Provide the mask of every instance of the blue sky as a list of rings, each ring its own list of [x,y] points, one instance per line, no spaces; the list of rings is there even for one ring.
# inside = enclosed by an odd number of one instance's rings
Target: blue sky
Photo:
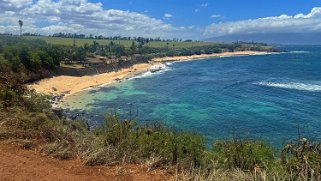
[[[205,26],[213,22],[226,21],[231,21],[261,18],[261,17],[278,16],[284,14],[292,15],[302,13],[306,14],[310,12],[313,7],[321,7],[321,1],[313,0],[239,0],[218,0],[206,1],[184,0],[134,0],[130,1],[122,0],[106,0],[102,1],[96,0],[92,2],[102,2],[107,10],[111,8],[116,9],[127,10],[145,13],[153,17],[161,19],[165,13],[169,13],[173,15],[170,22],[178,26],[194,25]],[[225,18],[211,18],[212,14],[222,15]]]
[[[19,27],[16,22],[21,18],[25,23],[24,28],[24,32],[28,32],[44,34],[50,34],[60,32],[79,33],[110,36],[120,35],[123,36],[141,36],[171,38],[175,37],[182,38],[202,39],[207,37],[211,37],[234,34],[238,34],[288,32],[321,32],[321,2],[316,0],[237,0],[213,0],[203,1],[181,0],[0,0],[0,32],[19,33]]]

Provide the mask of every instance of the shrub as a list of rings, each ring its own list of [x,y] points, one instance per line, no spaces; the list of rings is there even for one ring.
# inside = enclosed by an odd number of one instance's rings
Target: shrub
[[[47,155],[49,155],[55,158],[62,160],[66,160],[71,158],[74,156],[72,148],[73,147],[66,142],[53,142],[55,143],[46,144],[42,147],[41,152]]]
[[[4,59],[0,54],[0,72],[9,72],[11,69],[11,64],[6,60],[4,60]]]
[[[308,140],[309,139],[303,138],[299,138],[299,139],[296,144],[290,143],[284,146],[281,157],[283,163],[286,167],[289,173],[291,173],[291,177],[294,179],[300,179],[309,178],[312,180],[320,180],[321,178],[321,147],[320,143],[313,143]]]
[[[150,158],[156,155],[160,157],[162,163],[172,165],[180,164],[181,166],[200,165],[202,161],[202,154],[205,148],[202,137],[194,134],[188,133],[171,131],[162,126],[157,125],[149,126],[139,126],[132,121],[124,120],[120,120],[116,115],[110,115],[106,117],[103,125],[94,132],[96,136],[105,147],[111,148],[118,151],[115,152],[116,158],[122,158],[126,157],[128,162],[141,162]]]
[[[253,141],[239,140],[235,139],[230,141],[219,141],[214,144],[214,151],[215,159],[217,159],[220,165],[222,165],[226,168],[232,169],[253,170],[258,167],[258,168],[262,168],[266,169],[274,163],[274,152],[271,146],[259,141]]]
[[[30,90],[26,92],[22,100],[21,100],[26,108],[31,112],[42,112],[45,110],[49,110],[51,107],[51,105],[49,101],[49,97],[45,95],[36,93],[34,90]]]

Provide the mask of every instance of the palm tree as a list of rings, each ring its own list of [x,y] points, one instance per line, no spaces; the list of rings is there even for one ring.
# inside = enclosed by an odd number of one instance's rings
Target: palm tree
[[[20,36],[22,36],[22,31],[23,21],[21,20],[18,21],[20,28]]]

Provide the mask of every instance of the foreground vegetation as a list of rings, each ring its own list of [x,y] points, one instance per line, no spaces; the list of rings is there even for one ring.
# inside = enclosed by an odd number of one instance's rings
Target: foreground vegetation
[[[18,74],[10,71],[0,73],[0,139],[16,143],[27,149],[38,147],[42,153],[58,159],[82,158],[84,165],[92,166],[97,165],[109,165],[131,163],[146,164],[149,170],[161,168],[171,173],[181,180],[321,180],[321,144],[314,144],[303,138],[299,138],[298,143],[291,143],[285,146],[281,153],[276,152],[272,146],[260,141],[238,139],[218,141],[214,143],[212,148],[206,148],[203,138],[198,135],[186,132],[179,132],[171,130],[159,124],[141,125],[134,121],[128,120],[121,120],[115,115],[108,115],[100,127],[90,131],[85,121],[74,121],[64,117],[60,117],[52,111],[47,96],[37,94],[33,91],[26,89]]]

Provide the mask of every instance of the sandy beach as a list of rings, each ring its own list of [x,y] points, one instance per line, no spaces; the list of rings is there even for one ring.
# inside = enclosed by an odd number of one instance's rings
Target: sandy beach
[[[205,58],[218,57],[227,57],[234,56],[251,55],[255,55],[266,54],[267,52],[248,51],[239,51],[237,52],[228,52],[220,53],[208,54],[204,54],[188,56],[183,56],[165,57],[155,58],[151,61],[158,62],[175,61],[183,61],[197,59]]]
[[[75,77],[77,76],[58,76],[46,79],[44,79],[33,84],[28,85],[28,87],[35,90],[40,93],[55,95],[65,94],[67,96],[83,90],[87,88],[93,87],[114,82],[118,80],[123,79],[130,76],[133,76],[142,72],[148,71],[150,64],[146,63],[147,64],[137,64],[129,68],[123,69],[117,72],[113,72],[89,76]]]
[[[117,72],[113,72],[89,76],[75,77],[77,76],[58,76],[42,80],[32,84],[27,85],[29,88],[34,89],[38,92],[50,95],[59,95],[64,94],[67,96],[81,91],[85,89],[97,86],[104,84],[108,84],[124,78],[134,76],[138,74],[149,70],[150,66],[153,64],[157,64],[168,61],[183,61],[203,58],[216,57],[221,57],[236,56],[258,54],[266,54],[266,52],[244,51],[239,52],[230,52],[215,54],[206,54],[187,56],[164,57],[160,58],[156,58],[151,61],[151,63],[139,64],[135,65],[130,68],[123,69]]]

